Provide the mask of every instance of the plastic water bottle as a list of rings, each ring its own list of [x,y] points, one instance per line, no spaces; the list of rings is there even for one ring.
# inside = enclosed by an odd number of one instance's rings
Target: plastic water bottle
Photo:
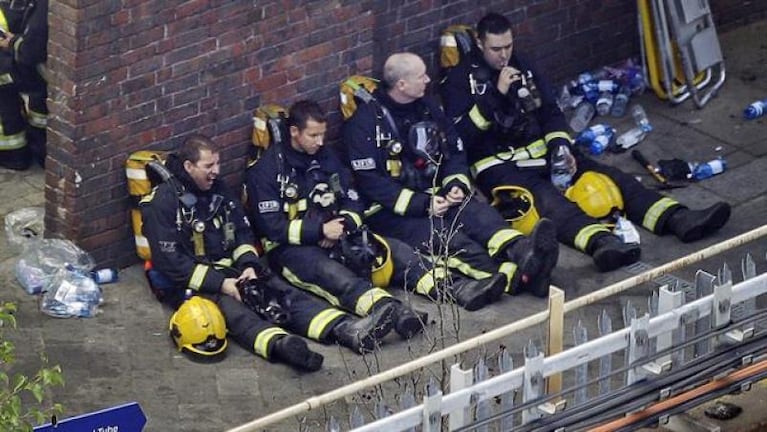
[[[612,80],[601,80],[597,82],[597,90],[600,92],[609,92],[613,94],[617,92],[619,88],[619,84]]]
[[[647,132],[639,127],[635,127],[625,132],[619,136],[616,141],[617,145],[623,149],[627,149],[637,144],[642,141],[645,137]]]
[[[632,116],[637,127],[641,129],[645,132],[651,132],[652,128],[646,113],[644,109],[641,105],[637,104],[632,106],[631,110]]]
[[[116,269],[108,268],[102,268],[104,269],[95,270],[90,272],[90,276],[96,283],[101,284],[106,284],[113,283],[118,281],[118,273]]]
[[[752,103],[745,109],[743,114],[745,119],[751,120],[762,116],[767,113],[767,99],[763,99]]]
[[[623,117],[626,113],[627,108],[628,104],[631,94],[631,90],[626,86],[621,86],[618,92],[615,96],[614,100],[610,114],[614,117]]]
[[[697,180],[701,180],[709,178],[713,176],[721,173],[726,170],[727,166],[726,160],[721,157],[717,158],[708,162],[695,164],[692,170],[692,177]]]
[[[551,161],[551,180],[553,185],[561,191],[565,190],[572,184],[572,178],[575,173],[577,168],[575,159],[569,149],[569,147],[565,145],[561,145],[556,149]]]
[[[597,112],[600,116],[606,116],[610,111],[612,107],[614,102],[614,98],[613,94],[607,91],[601,92],[596,104],[596,108]]]
[[[576,132],[579,132],[585,129],[593,118],[595,113],[595,109],[593,105],[586,101],[582,101],[576,108],[572,117],[569,124],[572,130]]]

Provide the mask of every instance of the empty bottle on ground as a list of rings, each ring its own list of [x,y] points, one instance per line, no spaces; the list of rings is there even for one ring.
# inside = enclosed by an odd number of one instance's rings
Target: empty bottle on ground
[[[585,129],[593,118],[595,113],[595,109],[592,104],[584,100],[577,106],[574,112],[573,116],[570,120],[570,126],[573,131],[579,132]]]
[[[760,117],[766,113],[767,113],[767,98],[756,101],[750,104],[744,111],[744,118],[750,120]]]
[[[573,176],[575,173],[577,168],[575,159],[570,151],[569,147],[565,145],[561,145],[556,149],[554,154],[551,159],[551,180],[553,185],[561,191],[565,190],[571,185]]]
[[[726,159],[719,157],[710,161],[701,163],[694,164],[691,170],[691,176],[696,180],[701,180],[706,179],[723,172],[727,167]]]

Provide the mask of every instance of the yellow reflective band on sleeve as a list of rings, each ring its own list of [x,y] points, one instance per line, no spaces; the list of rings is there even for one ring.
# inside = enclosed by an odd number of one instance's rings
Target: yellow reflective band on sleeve
[[[538,139],[524,148],[529,154],[529,158],[536,159],[544,156],[547,152],[546,141]]]
[[[641,225],[650,231],[655,232],[657,223],[662,214],[671,207],[679,204],[679,202],[669,197],[663,197],[652,205],[645,214]]]
[[[411,200],[415,193],[409,189],[403,188],[399,196],[396,201],[393,209],[394,213],[400,215],[404,215],[408,207]]]
[[[447,261],[447,264],[449,268],[458,270],[461,273],[473,279],[479,280],[488,278],[492,276],[492,274],[473,267],[466,262],[454,256],[450,256]]]
[[[437,284],[437,281],[445,281],[447,277],[447,270],[443,267],[434,267],[433,269],[423,274],[416,284],[415,291],[420,294],[427,296],[430,296]]]
[[[335,296],[318,285],[303,281],[289,269],[286,267],[282,267],[282,274],[285,279],[293,285],[297,287],[310,292],[322,298],[332,305],[335,306],[340,306],[340,301]]]
[[[524,234],[512,228],[503,228],[505,229],[500,229],[494,233],[492,237],[488,241],[486,247],[490,256],[494,257],[502,250],[513,240],[521,236],[524,236]]]
[[[249,252],[253,253],[253,254],[257,255],[257,252],[254,246],[248,244],[244,244],[239,246],[233,251],[232,256],[233,260],[236,261],[243,255]]]
[[[200,264],[196,264],[188,283],[188,287],[198,292],[204,281],[208,271],[210,267],[208,265]]]
[[[27,110],[27,120],[30,126],[35,127],[41,129],[45,129],[47,126],[47,115],[42,113],[34,112],[36,111]]]
[[[288,243],[290,244],[297,245],[301,244],[301,238],[302,220],[293,220],[289,222],[288,233]]]
[[[448,176],[443,179],[442,184],[444,186],[451,182],[451,181],[456,180],[463,184],[466,188],[471,189],[471,184],[470,180],[466,175],[462,174],[455,174],[457,175],[452,175]]]
[[[230,258],[224,258],[214,262],[215,266],[218,267],[232,267],[233,265],[233,260]]]
[[[511,281],[512,281],[517,269],[517,265],[513,263],[509,262],[503,262],[499,267],[499,273],[506,275],[506,280],[505,293],[512,293]]]
[[[574,240],[574,246],[579,250],[586,252],[586,249],[590,240],[595,234],[600,233],[611,233],[609,228],[602,224],[592,224],[584,227],[578,232]]]
[[[545,135],[544,138],[545,142],[548,143],[552,140],[556,138],[562,138],[566,140],[570,143],[574,143],[572,139],[568,133],[564,131],[557,131],[555,132],[551,132]]]
[[[355,307],[355,314],[362,316],[367,316],[375,304],[382,299],[392,297],[392,295],[383,289],[376,287],[374,287],[362,294],[357,300]]]
[[[487,120],[481,113],[476,103],[469,112],[469,117],[474,124],[477,128],[484,131],[489,129],[492,124],[491,121]]]
[[[265,237],[260,240],[264,249],[264,252],[267,253],[280,245],[278,244],[280,243],[272,241]]]
[[[371,205],[370,206],[370,207],[364,211],[364,217],[367,218],[375,214],[381,210],[383,208],[381,204],[375,203]]]
[[[1,29],[5,32],[9,32],[9,26],[7,22],[7,18],[6,18],[4,13],[1,9],[0,12],[0,29]]]
[[[323,310],[313,317],[309,324],[307,331],[307,337],[317,341],[320,341],[328,326],[334,322],[340,317],[347,315],[347,313],[337,309],[331,308]]]
[[[26,143],[25,132],[22,132],[17,134],[11,135],[4,135],[0,134],[0,151],[13,150],[25,147]]]
[[[3,73],[5,74],[0,74],[0,85],[5,85],[10,84],[14,82],[12,77],[10,73]]]
[[[270,327],[261,331],[257,334],[253,345],[254,351],[256,354],[264,358],[268,359],[269,350],[268,349],[270,343],[275,337],[288,335],[288,332],[281,328],[277,327]]]
[[[347,211],[348,210],[343,210],[338,213],[341,215],[350,217],[354,222],[357,227],[361,226],[362,224],[362,219],[360,215],[355,212]]]

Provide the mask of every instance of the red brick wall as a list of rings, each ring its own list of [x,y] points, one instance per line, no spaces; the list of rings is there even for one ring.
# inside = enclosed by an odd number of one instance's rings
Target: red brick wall
[[[558,81],[583,70],[638,54],[634,2],[630,0],[527,0],[482,2],[482,9],[472,1],[404,0],[241,1],[203,0],[179,1],[131,0],[51,0],[49,55],[51,110],[46,188],[47,232],[73,240],[92,253],[101,265],[123,266],[136,261],[127,212],[129,207],[123,166],[128,153],[143,148],[171,149],[188,134],[197,132],[209,135],[224,147],[222,171],[234,186],[240,178],[251,127],[250,112],[263,101],[288,105],[301,96],[317,99],[331,112],[331,140],[339,124],[336,95],[338,82],[352,73],[376,73],[388,53],[408,49],[424,56],[434,76],[439,30],[452,23],[473,23],[489,9],[505,13],[514,23],[517,46],[533,55]],[[720,25],[734,27],[765,16],[767,1],[711,0]]]

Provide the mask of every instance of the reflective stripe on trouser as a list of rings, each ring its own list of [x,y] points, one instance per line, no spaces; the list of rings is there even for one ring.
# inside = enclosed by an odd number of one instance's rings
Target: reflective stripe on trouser
[[[268,359],[271,351],[270,346],[271,342],[277,337],[284,336],[288,334],[286,331],[278,327],[272,327],[258,333],[253,344],[253,350],[256,354]]]
[[[659,232],[661,228],[658,223],[665,212],[666,213],[670,208],[679,206],[679,202],[667,197],[663,197],[652,205],[645,215],[642,221],[642,226],[653,232]]]
[[[542,157],[546,155],[547,149],[544,140],[539,139],[524,147],[517,148],[502,152],[497,153],[494,155],[486,157],[477,161],[470,166],[470,171],[473,177],[476,177],[483,172],[493,167],[505,164],[509,162],[514,161],[533,159]]]
[[[594,224],[583,227],[578,233],[575,238],[574,243],[575,248],[583,252],[587,252],[587,248],[591,239],[596,235],[602,233],[611,233],[612,231],[603,224]]]
[[[374,289],[369,279],[365,279],[358,276],[351,270],[328,256],[328,250],[315,246],[288,246],[284,245],[270,251],[268,256],[271,263],[279,268],[281,273],[289,282],[326,300],[331,304],[360,315],[366,315],[378,302],[392,296],[380,288]]]
[[[333,323],[334,323],[340,318],[346,316],[346,313],[337,309],[330,308],[322,311],[313,318],[309,324],[308,328],[307,337],[319,341],[324,340]]]
[[[23,107],[21,98],[16,87],[12,85],[0,85],[0,151],[8,151],[20,149],[27,145],[25,135],[26,123],[22,114]]]
[[[499,266],[498,273],[503,273],[506,277],[505,293],[512,293],[515,287],[512,287],[512,283],[514,279],[514,276],[518,267],[517,264],[510,262],[504,262]]]

